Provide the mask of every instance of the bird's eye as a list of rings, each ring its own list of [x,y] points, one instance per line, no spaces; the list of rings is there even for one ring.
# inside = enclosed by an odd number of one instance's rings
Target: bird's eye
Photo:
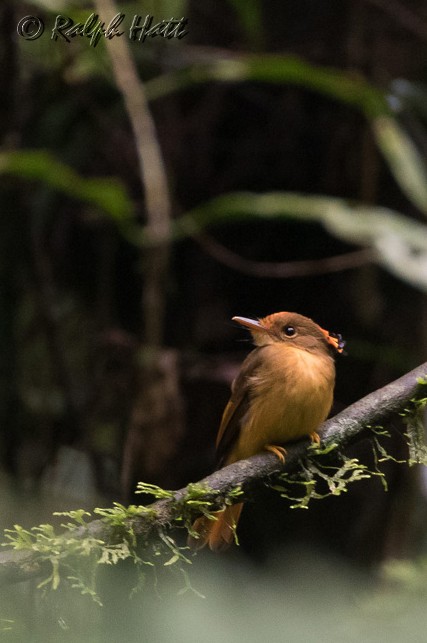
[[[289,325],[287,325],[283,327],[283,331],[284,333],[287,337],[291,337],[295,335],[296,333],[296,331],[294,327]]]

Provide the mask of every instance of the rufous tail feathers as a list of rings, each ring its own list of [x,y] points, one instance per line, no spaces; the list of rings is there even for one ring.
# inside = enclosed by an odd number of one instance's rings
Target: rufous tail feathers
[[[223,511],[214,513],[216,520],[212,520],[204,516],[197,519],[193,524],[192,529],[199,534],[199,538],[189,535],[187,542],[190,548],[196,550],[202,549],[207,544],[212,551],[220,552],[225,550],[232,544],[236,527],[243,507],[243,503],[239,503],[228,507]]]

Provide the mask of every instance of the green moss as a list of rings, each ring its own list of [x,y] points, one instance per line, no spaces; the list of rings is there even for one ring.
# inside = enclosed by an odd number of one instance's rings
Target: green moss
[[[383,462],[390,461],[400,464],[413,464],[415,460],[398,460],[388,452],[383,443],[385,438],[390,438],[390,433],[381,426],[374,426],[366,425],[372,434],[371,439],[374,461],[374,471],[370,469],[356,458],[350,458],[341,451],[336,443],[329,443],[325,445],[313,445],[308,449],[306,458],[300,460],[300,469],[294,474],[283,473],[278,476],[279,484],[272,484],[272,488],[280,492],[281,496],[291,501],[291,508],[300,508],[307,509],[312,500],[321,500],[330,496],[338,496],[348,491],[349,484],[373,477],[378,477],[386,492],[388,488],[386,477],[379,467]],[[421,453],[427,452],[424,442],[424,437],[419,426],[417,424],[415,438],[411,438],[414,444],[413,450],[417,455],[417,463],[421,461]],[[413,423],[413,413],[409,416]],[[410,439],[408,439],[409,448],[411,449]]]
[[[355,458],[349,458],[335,448],[335,459],[339,464],[331,464],[330,453],[334,450],[329,447],[325,450],[315,449],[315,456],[310,455],[300,462],[300,470],[294,474],[283,473],[279,475],[280,484],[272,484],[272,488],[278,491],[282,497],[292,501],[291,508],[307,509],[312,500],[320,500],[332,495],[337,497],[348,490],[348,485],[354,482],[371,477],[372,475],[383,476],[381,472],[370,472],[366,466],[362,464]]]
[[[425,443],[425,428],[424,421],[425,411],[427,404],[427,395],[426,397],[414,398],[409,403],[408,407],[404,409],[401,415],[406,426],[406,436],[409,449],[409,465],[420,464],[427,465],[427,447]],[[418,383],[423,387],[427,387],[427,378],[419,378]]]
[[[131,594],[137,591],[144,585],[147,568],[151,569],[154,581],[157,582],[156,566],[161,566],[177,572],[184,579],[184,585],[179,593],[190,591],[200,594],[192,587],[185,567],[192,562],[187,555],[188,547],[180,545],[168,532],[170,525],[165,526],[155,520],[158,516],[156,510],[150,506],[136,505],[125,506],[117,502],[110,508],[95,508],[92,513],[81,509],[53,514],[69,519],[61,524],[62,532],[57,534],[53,525],[45,524],[26,530],[19,525],[5,531],[6,541],[3,545],[18,550],[32,552],[34,561],[42,564],[49,563],[50,573],[39,583],[38,588],[55,590],[63,583],[67,583],[82,594],[90,596],[97,604],[103,605],[97,590],[97,573],[100,565],[116,565],[126,560],[133,562],[136,568],[138,581]],[[214,490],[196,483],[188,486],[186,495],[175,502],[173,514],[177,516],[173,521],[174,525],[191,531],[191,524],[195,515],[201,513],[213,519],[218,504],[213,502]],[[149,484],[140,482],[135,493],[148,494],[159,500],[173,500],[174,492]],[[97,517],[111,528],[109,542],[84,531],[90,521]],[[225,507],[243,492],[237,487],[221,499]],[[136,534],[134,528],[138,518],[144,518],[145,535]]]

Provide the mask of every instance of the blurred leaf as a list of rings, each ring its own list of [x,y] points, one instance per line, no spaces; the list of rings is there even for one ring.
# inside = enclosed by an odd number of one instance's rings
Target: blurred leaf
[[[10,174],[25,179],[39,181],[52,188],[74,198],[95,206],[101,210],[117,223],[124,223],[132,220],[133,210],[133,205],[122,183],[117,178],[84,178],[79,175],[71,168],[60,161],[47,151],[27,150],[28,151],[5,152],[0,154],[0,174]]]
[[[133,3],[134,8],[132,12],[129,9],[126,11],[120,9],[125,13],[129,14],[133,13],[144,16],[149,14],[154,16],[154,21],[168,20],[172,17],[176,19],[184,17],[187,9],[188,1],[186,0],[145,0],[142,7],[141,3]]]
[[[70,2],[66,0],[31,0],[30,4],[37,7],[50,11],[61,11],[65,9],[70,6]]]
[[[401,188],[412,202],[427,216],[427,172],[424,160],[413,142],[406,133],[399,125],[396,120],[388,116],[382,116],[373,120],[372,126],[378,144],[389,165],[392,172]]]
[[[193,84],[213,81],[226,82],[252,81],[295,85],[323,94],[360,110],[371,124],[376,141],[390,169],[403,192],[419,209],[427,215],[427,171],[425,162],[410,138],[392,115],[392,109],[384,93],[359,76],[352,75],[330,68],[313,66],[297,58],[272,55],[249,55],[226,59],[219,59],[212,63],[196,64],[188,68],[161,76],[146,83],[147,96],[152,100]]]
[[[406,108],[410,109],[427,121],[427,86],[409,81],[409,80],[400,78],[393,81],[391,85],[391,90],[389,96],[389,100],[391,103],[393,108],[398,112]]]
[[[323,196],[311,196],[288,192],[276,192],[260,195],[244,192],[221,196],[189,212],[175,221],[175,231],[178,236],[194,235],[208,226],[258,219],[290,218],[304,222],[311,221],[320,223],[334,236],[350,244],[358,244],[373,248],[377,253],[379,264],[399,278],[427,292],[427,226],[385,207],[354,204],[339,198]]]
[[[195,84],[215,81],[226,82],[252,81],[279,84],[292,84],[323,93],[335,99],[352,105],[360,109],[369,117],[390,114],[390,109],[383,93],[360,77],[344,73],[331,68],[313,66],[293,56],[263,55],[247,55],[225,59],[218,59],[214,62],[195,64],[189,67],[160,76],[146,83],[147,96],[152,100]]]
[[[229,2],[233,7],[239,19],[239,21],[247,36],[250,44],[256,47],[260,46],[262,41],[262,6],[260,0],[246,0],[245,2],[241,2],[241,0],[229,0]]]

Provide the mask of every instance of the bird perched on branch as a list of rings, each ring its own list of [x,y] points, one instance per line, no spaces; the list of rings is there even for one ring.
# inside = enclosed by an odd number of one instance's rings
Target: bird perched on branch
[[[264,450],[272,451],[283,463],[286,453],[283,443],[308,436],[315,442],[321,441],[316,430],[329,414],[332,405],[335,374],[334,354],[343,352],[345,343],[339,334],[330,333],[308,318],[294,312],[279,312],[258,320],[236,317],[232,319],[250,330],[256,347],[246,358],[233,384],[231,397],[224,411],[216,442],[218,468],[249,457]],[[236,527],[244,504],[239,503],[215,513],[215,520],[202,516],[195,521],[191,530],[199,537],[189,535],[188,544],[194,549],[199,549],[208,544],[211,550],[222,551],[232,543]]]

